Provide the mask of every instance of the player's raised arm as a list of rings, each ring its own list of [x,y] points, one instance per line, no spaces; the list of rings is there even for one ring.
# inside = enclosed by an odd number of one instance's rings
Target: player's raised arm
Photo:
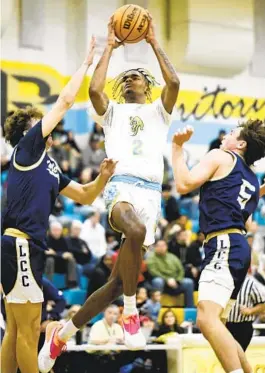
[[[111,159],[105,159],[101,164],[100,168],[100,172],[98,176],[94,181],[84,185],[82,185],[72,180],[65,188],[61,190],[60,194],[61,194],[81,204],[88,204],[88,205],[92,204],[95,199],[100,195],[107,183],[109,179],[113,174],[117,163]]]
[[[92,37],[88,54],[84,61],[80,67],[73,76],[61,92],[55,104],[51,110],[43,117],[42,122],[42,129],[43,137],[47,137],[53,130],[66,113],[71,107],[73,105],[87,71],[93,62],[94,53],[95,47],[95,39],[96,38]]]
[[[198,188],[202,185],[207,181],[211,179],[217,170],[223,157],[224,156],[229,158],[230,156],[221,150],[215,149],[205,155],[203,159],[195,166],[190,170],[188,168],[184,157],[183,144],[189,140],[193,133],[193,129],[191,126],[187,126],[181,131],[176,132],[173,138],[172,145],[172,160],[173,170],[176,188],[177,192],[181,194],[186,194]]]
[[[149,13],[150,21],[149,28],[148,32],[146,36],[146,41],[151,45],[158,60],[166,85],[163,89],[161,97],[164,106],[167,112],[171,114],[177,99],[180,83],[179,79],[173,66],[169,60],[167,56],[160,46],[156,38],[155,34],[155,30],[152,18]]]
[[[108,34],[107,45],[97,65],[92,77],[90,84],[89,91],[89,95],[94,108],[98,115],[104,115],[108,108],[109,100],[107,96],[104,92],[104,87],[105,87],[107,71],[109,63],[113,50],[119,47],[122,43],[117,42],[115,38],[113,19],[113,17],[111,17],[108,24]]]

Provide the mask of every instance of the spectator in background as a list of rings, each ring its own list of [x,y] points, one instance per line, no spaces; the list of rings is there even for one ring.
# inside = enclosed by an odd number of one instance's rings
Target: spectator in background
[[[93,258],[86,241],[80,238],[80,236],[83,224],[78,220],[73,220],[71,225],[70,232],[70,236],[66,240],[70,251],[73,255],[79,268],[80,277],[84,272],[89,278],[97,262]]]
[[[139,314],[141,314],[141,311],[144,307],[148,299],[148,295],[147,290],[145,287],[138,287],[136,293],[136,304],[138,311],[139,309]]]
[[[164,217],[167,221],[169,223],[179,218],[180,216],[178,204],[176,199],[172,194],[172,187],[168,184],[163,184],[162,187],[162,207],[164,211]]]
[[[148,299],[145,304],[144,306],[144,310],[146,314],[150,319],[156,323],[158,318],[159,313],[161,308],[161,291],[155,289],[151,291],[151,299]]]
[[[106,232],[107,250],[110,250],[115,251],[119,249],[120,245],[120,241],[117,236],[118,234],[115,232],[111,230],[107,230]]]
[[[101,258],[101,259],[97,265],[92,273],[90,278],[90,282],[88,288],[88,293],[87,297],[89,296],[101,287],[106,283],[110,275],[113,268],[114,263],[113,258],[113,252],[109,251]]]
[[[253,234],[253,243],[252,247],[253,249],[258,255],[263,254],[265,253],[265,237],[259,232],[259,228],[257,223],[256,221],[252,221],[248,229],[248,232]]]
[[[164,240],[160,240],[156,242],[154,252],[150,253],[149,257],[147,259],[147,265],[149,273],[153,276],[152,282],[153,288],[154,288],[171,295],[176,295],[184,293],[185,301],[185,307],[194,307],[193,294],[194,289],[194,285],[192,280],[184,277],[184,269],[179,259],[173,254],[168,252],[167,244]]]
[[[168,251],[173,254],[179,258],[183,266],[187,265],[186,264],[187,248],[189,244],[190,240],[188,232],[185,230],[179,230],[175,235],[168,243]]]
[[[219,149],[222,141],[225,135],[226,135],[226,131],[222,129],[222,130],[219,131],[219,134],[217,138],[211,141],[210,145],[209,146],[209,151],[213,150],[214,149]]]
[[[203,244],[204,240],[204,235],[203,233],[199,231],[197,235],[197,239],[191,243],[189,247],[188,246],[186,255],[185,272],[185,277],[193,279],[195,288],[196,291],[198,288],[199,279],[201,271],[201,267],[204,256]]]
[[[3,129],[1,125],[0,127],[0,135],[1,145],[1,172],[8,170],[11,157],[13,150],[12,146],[6,142],[3,136]],[[8,115],[8,116],[13,114],[15,112],[10,112]]]
[[[169,333],[184,334],[184,329],[178,325],[177,319],[174,313],[171,309],[169,309],[165,311],[162,317],[161,324],[158,329],[159,330],[154,331],[153,335],[158,337],[165,334]]]
[[[259,261],[259,266],[257,271],[255,275],[254,276],[257,281],[262,285],[265,286],[265,254],[264,254],[260,256]]]
[[[58,153],[58,149],[59,145],[61,149],[64,151],[60,153],[63,155],[62,166],[62,170],[65,166],[68,171],[69,177],[76,178],[79,174],[81,170],[82,165],[81,161],[82,159],[82,155],[71,131],[66,131],[64,128],[64,121],[63,121],[59,122],[52,134],[54,143],[56,144],[57,149],[57,153],[59,156],[60,150]]]
[[[91,135],[90,137],[94,135],[97,135],[99,139],[101,149],[102,148],[104,148],[104,143],[105,137],[103,127],[99,124],[95,122],[92,130]]]
[[[99,212],[95,212],[92,216],[83,223],[83,225],[80,236],[87,244],[93,256],[99,260],[106,253],[107,249],[107,244],[105,234],[105,229],[100,223],[100,216]]]
[[[92,181],[96,178],[97,174],[92,168],[86,167],[81,172],[78,179],[79,183],[83,185],[88,183]],[[74,213],[81,214],[84,219],[89,217],[97,210],[91,205],[81,205],[77,203],[75,203]]]
[[[83,165],[86,167],[90,167],[96,169],[94,170],[98,170],[101,163],[106,157],[106,154],[104,150],[100,148],[100,138],[101,137],[96,134],[95,134],[90,137],[89,144],[89,146],[84,149],[83,152]]]
[[[49,232],[47,238],[47,246],[49,250],[45,251],[46,257],[45,273],[48,279],[52,280],[54,273],[59,273],[66,274],[67,280],[67,285],[70,289],[77,286],[77,275],[76,262],[72,253],[71,253],[66,239],[63,235],[63,228],[61,224],[57,221],[53,221],[50,225]]]
[[[89,343],[97,345],[102,345],[110,343],[115,344],[119,344],[123,343],[124,338],[123,331],[122,327],[117,323],[120,313],[119,307],[115,305],[111,305],[106,308],[104,314],[104,318],[98,321],[91,327],[90,334]]]

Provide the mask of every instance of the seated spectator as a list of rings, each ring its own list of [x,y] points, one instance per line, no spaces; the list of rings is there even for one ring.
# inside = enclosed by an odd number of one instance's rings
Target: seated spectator
[[[52,280],[54,273],[61,273],[66,274],[67,278],[67,285],[70,289],[77,286],[77,277],[76,262],[73,255],[70,251],[66,239],[63,235],[63,229],[62,224],[56,221],[52,221],[50,225],[49,232],[47,238],[47,246],[49,250],[45,251],[46,256],[46,260],[45,273],[48,279]]]
[[[184,334],[184,329],[181,327],[179,325],[177,321],[176,317],[174,313],[171,309],[169,309],[163,314],[161,324],[157,330],[153,332],[153,335],[158,337],[165,334],[169,333]]]
[[[253,237],[253,242],[252,247],[255,252],[259,255],[261,255],[265,253],[265,238],[259,231],[259,227],[256,221],[252,221],[248,229],[248,233],[252,233]]]
[[[101,258],[101,260],[100,261],[95,268],[90,277],[90,283],[88,287],[88,293],[87,297],[89,296],[101,287],[107,282],[113,268],[114,263],[113,258],[113,252],[109,251]]]
[[[188,232],[184,230],[179,230],[168,243],[168,251],[178,257],[183,265],[184,267],[186,263],[187,249],[187,248],[189,244],[189,237]]]
[[[185,277],[187,277],[193,279],[196,291],[198,289],[199,277],[200,277],[201,269],[202,262],[204,258],[204,252],[203,248],[204,236],[202,232],[198,232],[197,237],[197,239],[191,243],[189,247],[187,249],[185,267]]]
[[[147,291],[145,287],[138,287],[136,293],[136,305],[140,315],[143,314],[145,314],[144,310],[143,312],[146,303],[148,299],[148,295]]]
[[[86,167],[81,172],[78,179],[79,183],[83,185],[89,183],[95,179],[96,177],[96,173],[92,168]],[[74,212],[78,214],[81,214],[84,219],[90,217],[96,210],[96,208],[91,205],[81,205],[76,202]]]
[[[88,146],[83,150],[83,165],[86,167],[90,167],[96,169],[94,170],[99,170],[99,167],[102,161],[106,158],[106,154],[104,150],[100,148],[100,138],[101,137],[96,134],[95,134],[90,137]]]
[[[265,254],[263,255],[261,255],[259,261],[259,266],[257,271],[255,275],[254,276],[257,281],[261,284],[265,286]]]
[[[66,241],[69,249],[71,253],[73,253],[75,259],[77,264],[79,264],[83,266],[89,264],[89,263],[91,259],[92,255],[87,244],[84,240],[80,238],[83,223],[78,220],[73,220],[71,225],[70,232],[70,236],[66,238]]]
[[[119,308],[115,305],[111,305],[106,308],[104,314],[104,318],[96,322],[91,328],[90,332],[89,343],[97,345],[102,345],[110,343],[113,344],[122,344],[124,339],[123,330],[121,326],[117,322],[120,313]]]
[[[97,135],[99,137],[100,147],[100,148],[104,149],[104,143],[105,137],[103,127],[99,124],[95,122],[92,130],[91,135],[90,137],[94,135]]]
[[[3,136],[3,129],[1,125],[0,127],[0,132],[1,150],[1,172],[8,170],[12,153],[13,153],[13,149],[11,145],[5,141],[5,139]],[[13,114],[15,112],[10,112],[8,115],[8,116]]]
[[[119,249],[120,245],[119,238],[117,233],[111,230],[107,230],[106,232],[107,250],[110,250],[115,251]]]
[[[153,321],[156,323],[158,318],[159,313],[161,308],[161,291],[155,289],[151,291],[151,299],[148,299],[145,304],[144,307],[145,314]]]
[[[176,199],[172,194],[172,187],[168,184],[163,184],[162,187],[162,204],[164,212],[164,217],[167,221],[169,223],[179,218],[180,216],[178,204]]]
[[[194,289],[194,285],[192,280],[184,277],[184,270],[183,266],[178,258],[173,254],[168,252],[167,244],[164,240],[160,240],[156,242],[154,252],[150,253],[147,259],[147,267],[149,272],[153,277],[152,284],[154,288],[171,295],[176,295],[184,293],[185,301],[185,306],[190,308],[194,307],[193,294]]]
[[[80,173],[82,165],[82,155],[80,150],[73,136],[72,132],[68,131],[64,129],[64,121],[59,122],[52,134],[54,143],[56,148],[54,155],[61,168],[66,171],[71,178],[76,178]]]
[[[87,244],[93,256],[99,259],[106,253],[107,249],[107,244],[105,234],[105,229],[100,223],[100,215],[97,211],[92,216],[83,223],[83,225],[80,236]]]

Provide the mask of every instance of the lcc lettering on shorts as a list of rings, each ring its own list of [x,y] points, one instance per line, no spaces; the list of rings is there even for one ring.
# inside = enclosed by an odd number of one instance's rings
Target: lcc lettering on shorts
[[[27,261],[28,260],[20,260],[19,265],[20,266],[20,270],[23,274],[22,275],[22,284],[24,287],[28,287],[29,285],[29,278],[27,274],[24,273],[27,272],[28,272]],[[20,244],[19,249],[20,258],[26,257],[26,252],[23,251],[23,246],[21,245]]]
[[[221,242],[220,247],[217,253],[217,259],[223,261],[226,259],[226,249],[229,247],[225,246],[224,245],[224,241],[222,240],[221,239],[220,244]],[[223,267],[222,266],[220,262],[218,262],[214,264],[214,268],[218,270],[219,270]]]

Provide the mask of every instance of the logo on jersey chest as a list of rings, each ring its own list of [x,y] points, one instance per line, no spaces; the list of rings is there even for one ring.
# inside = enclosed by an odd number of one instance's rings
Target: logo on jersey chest
[[[131,136],[136,136],[141,129],[141,132],[144,128],[144,123],[140,117],[136,116],[137,117],[130,117],[130,121],[131,131],[132,131]]]
[[[47,166],[48,164],[47,170],[49,173],[51,175],[57,179],[59,185],[59,173],[58,168],[56,164],[49,160],[47,160]]]

